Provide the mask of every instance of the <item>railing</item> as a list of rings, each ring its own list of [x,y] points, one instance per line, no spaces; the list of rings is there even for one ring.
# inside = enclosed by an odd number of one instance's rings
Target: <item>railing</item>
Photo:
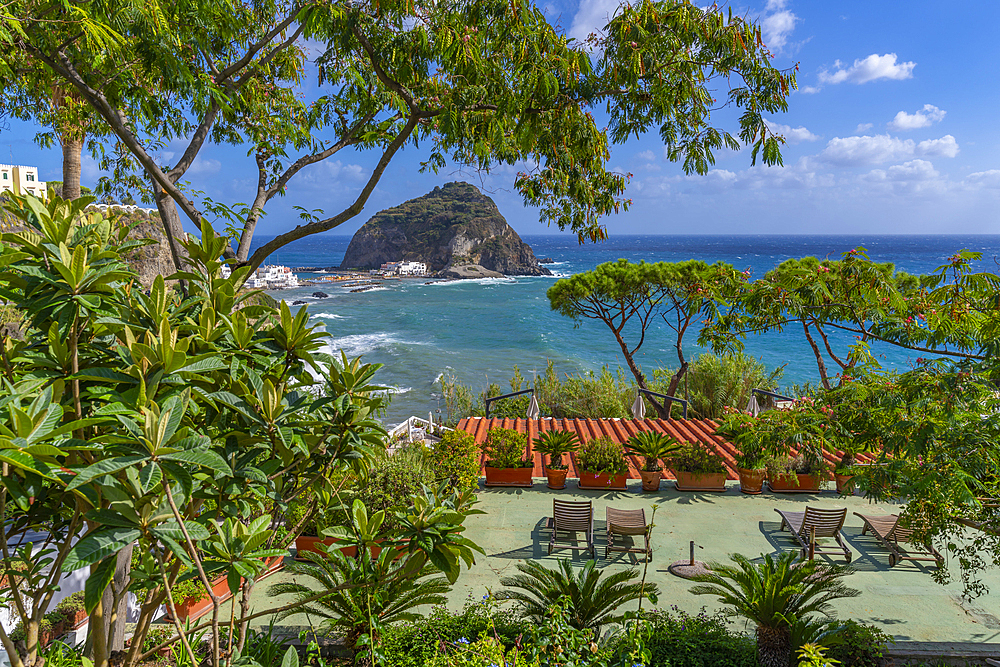
[[[486,399],[485,403],[486,411],[485,416],[489,419],[490,413],[491,403],[498,400],[509,398],[528,393],[532,393],[534,389],[527,389],[507,394]]]
[[[437,431],[452,431],[454,429],[414,416],[412,416],[392,429],[388,433],[390,444],[405,432],[407,442],[413,442],[415,434],[422,440],[427,434]]]
[[[688,409],[688,402],[687,400],[651,391],[651,390],[639,388],[639,393],[660,398],[667,402],[674,402],[682,404],[682,418],[687,419]]]

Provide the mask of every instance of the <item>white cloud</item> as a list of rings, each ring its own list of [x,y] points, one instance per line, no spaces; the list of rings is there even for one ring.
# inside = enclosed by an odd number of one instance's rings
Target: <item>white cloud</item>
[[[656,159],[655,153],[651,150],[647,150],[636,154],[636,158],[647,161],[652,161]]]
[[[920,159],[915,159],[904,163],[891,166],[886,170],[877,169],[869,173],[870,180],[905,182],[914,181],[925,181],[937,178],[940,174],[934,168],[931,162]]]
[[[959,149],[956,139],[951,135],[946,135],[938,139],[921,141],[917,146],[915,154],[933,157],[942,157],[953,158],[959,153]]]
[[[909,139],[904,140],[886,135],[871,136],[865,135],[831,139],[824,150],[816,156],[820,161],[839,166],[850,167],[881,164],[887,162],[902,160],[916,156],[935,157],[955,157],[959,151],[958,144],[953,136],[947,135],[939,139],[922,141],[918,144]]]
[[[323,162],[328,174],[331,178],[356,181],[361,179],[364,174],[363,168],[357,164],[344,164],[339,160],[332,162]]]
[[[994,189],[1000,189],[1000,169],[993,169],[985,171],[972,173],[968,175],[966,179],[968,183],[976,186]]]
[[[196,157],[184,176],[202,175],[219,173],[222,164],[219,160]]]
[[[897,62],[897,54],[890,53],[881,56],[874,54],[860,60],[855,60],[852,66],[846,68],[839,60],[834,63],[835,71],[831,73],[825,70],[819,73],[819,83],[839,84],[844,82],[860,84],[881,79],[900,80],[911,78],[916,62]]]
[[[568,32],[568,36],[584,42],[590,34],[601,30],[614,15],[623,3],[619,0],[582,0]]]
[[[803,126],[793,128],[788,125],[779,124],[772,121],[767,121],[767,125],[773,132],[783,135],[786,140],[789,144],[794,144],[819,140],[821,137],[813,133]]]
[[[898,112],[894,119],[888,123],[888,128],[898,131],[904,131],[928,127],[934,123],[944,119],[946,112],[931,104],[925,104],[923,108],[912,114],[902,111]]]
[[[855,130],[855,134],[860,134],[872,128],[874,123],[859,123]]]
[[[817,93],[821,91],[821,87],[813,86],[803,86],[799,91],[805,94],[813,94]]]
[[[767,8],[771,13],[765,15],[760,22],[764,42],[773,52],[781,52],[786,45],[790,36],[793,31],[798,20],[798,16],[784,8],[784,2],[768,2]]]

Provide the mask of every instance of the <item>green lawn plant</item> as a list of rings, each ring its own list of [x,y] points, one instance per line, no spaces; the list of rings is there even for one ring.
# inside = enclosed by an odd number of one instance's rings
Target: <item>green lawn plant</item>
[[[765,553],[757,563],[740,554],[731,555],[732,563],[709,563],[710,573],[694,577],[698,584],[690,590],[695,595],[713,595],[734,614],[742,617],[755,626],[758,658],[761,667],[788,667],[795,647],[792,642],[793,627],[798,623],[810,621],[818,615],[832,617],[832,600],[858,596],[860,592],[845,585],[842,579],[852,573],[850,569],[813,560],[797,561],[797,552],[785,552],[776,557]]]
[[[532,467],[532,459],[526,455],[527,435],[512,429],[494,428],[489,430],[482,446],[482,450],[488,457],[486,465],[490,467],[499,469],[526,468]]]
[[[581,446],[577,455],[579,468],[584,471],[594,473],[605,473],[613,476],[623,474],[627,471],[627,464],[623,445],[605,436],[601,436],[587,441]]]
[[[654,431],[641,431],[631,437],[626,444],[626,454],[645,458],[643,470],[649,472],[657,472],[661,470],[660,461],[666,461],[682,447],[674,437],[667,434]]]
[[[571,431],[554,430],[541,433],[532,443],[533,450],[549,457],[545,467],[557,470],[562,470],[568,468],[563,459],[564,455],[578,451],[580,444],[579,437]]]
[[[323,354],[325,336],[302,309],[293,313],[285,302],[272,307],[237,290],[250,267],[234,267],[231,278],[221,278],[222,255],[228,239],[217,237],[207,224],[184,244],[189,268],[143,289],[121,256],[143,243],[127,241],[128,229],[88,207],[91,197],[70,202],[13,196],[4,205],[24,231],[3,233],[0,249],[0,298],[23,313],[24,339],[4,336],[0,417],[0,518],[3,574],[9,583],[0,600],[24,630],[24,643],[17,646],[0,626],[0,641],[15,667],[38,667],[40,633],[63,575],[83,570],[94,667],[108,667],[112,650],[120,667],[133,667],[152,654],[142,649],[154,615],[164,604],[171,612],[183,660],[208,667],[228,667],[242,655],[248,622],[258,616],[248,606],[265,558],[288,554],[276,540],[290,502],[309,488],[318,502],[331,504],[347,471],[362,471],[384,446],[385,430],[375,418],[385,407],[384,391],[372,381],[378,366]],[[473,553],[461,534],[469,500],[456,492],[432,490],[413,499],[398,531],[408,537],[404,566],[415,572],[431,561],[452,581]],[[206,620],[186,628],[178,617],[176,587],[187,579],[201,586],[212,604]],[[112,644],[118,604],[129,591],[143,598],[129,649]],[[31,529],[45,532],[45,549],[11,548]],[[236,600],[227,614],[211,583],[223,577]],[[207,631],[208,655],[196,659],[191,638]],[[129,587],[111,585],[117,571]],[[135,543],[136,563],[124,556]]]

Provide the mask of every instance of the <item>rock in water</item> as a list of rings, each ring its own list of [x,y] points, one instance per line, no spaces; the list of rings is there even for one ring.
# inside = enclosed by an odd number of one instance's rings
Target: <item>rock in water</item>
[[[345,254],[341,268],[362,269],[379,268],[384,262],[415,261],[426,263],[430,271],[447,271],[449,275],[468,274],[463,277],[483,276],[482,270],[507,275],[552,275],[548,269],[541,266],[531,249],[507,223],[492,200],[469,183],[451,182],[427,194],[376,214],[355,234]],[[467,267],[480,267],[478,272]]]
[[[325,293],[320,291],[317,291],[312,294],[313,297],[319,299],[328,298],[328,294]]]

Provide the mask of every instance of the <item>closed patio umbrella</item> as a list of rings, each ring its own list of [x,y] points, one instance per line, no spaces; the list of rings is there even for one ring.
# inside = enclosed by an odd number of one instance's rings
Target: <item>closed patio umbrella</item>
[[[535,394],[532,393],[531,399],[528,407],[526,417],[533,420],[539,419],[540,415],[540,407]]]
[[[634,419],[640,420],[645,418],[645,405],[641,393],[637,388],[636,394],[636,398],[631,407],[631,411]]]

